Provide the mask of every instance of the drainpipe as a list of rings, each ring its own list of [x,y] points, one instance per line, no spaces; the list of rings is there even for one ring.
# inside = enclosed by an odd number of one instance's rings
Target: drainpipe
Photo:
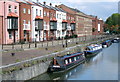
[[[3,22],[2,24],[2,50],[3,48]],[[2,17],[2,23],[3,21],[3,15]]]
[[[4,2],[4,28],[5,26],[5,0]],[[5,39],[5,43],[6,45],[6,37]],[[3,34],[4,35],[2,32],[2,38],[3,38]],[[3,29],[2,27],[2,31],[3,33]],[[3,39],[3,40],[4,40],[4,39]]]

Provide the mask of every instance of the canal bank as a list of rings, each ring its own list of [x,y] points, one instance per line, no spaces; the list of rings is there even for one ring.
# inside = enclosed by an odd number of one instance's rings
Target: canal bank
[[[27,80],[37,76],[46,72],[49,65],[49,63],[53,57],[60,54],[63,55],[67,54],[69,50],[69,53],[74,53],[78,51],[79,50],[83,51],[83,50],[85,46],[90,44],[93,43],[97,43],[102,41],[106,39],[112,38],[114,38],[110,36],[110,37],[105,38],[97,40],[98,41],[84,42],[84,44],[76,44],[76,46],[65,48],[63,51],[57,52],[50,54],[34,58],[20,62],[12,64],[6,65],[7,66],[2,66],[3,71],[2,74],[3,78],[1,79],[6,80]],[[45,68],[44,69],[44,70],[41,69]],[[20,77],[22,78],[19,78]]]
[[[119,72],[118,71],[118,55],[120,55],[118,52],[120,50],[118,50],[120,46],[120,42],[119,44],[117,43],[113,43],[110,47],[106,48],[104,48],[102,52],[101,52],[95,56],[89,59],[86,59],[88,60],[84,63],[72,69],[70,69],[70,70],[63,73],[56,73],[58,74],[52,73],[45,73],[37,77],[30,80],[116,80],[120,79],[118,77]],[[27,82],[29,82],[28,80]]]

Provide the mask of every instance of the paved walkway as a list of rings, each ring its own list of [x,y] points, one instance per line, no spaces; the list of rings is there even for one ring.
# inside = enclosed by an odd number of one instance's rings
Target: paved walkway
[[[57,45],[59,46],[48,47],[48,50],[47,50],[44,48],[33,49],[27,50],[17,51],[13,51],[3,52],[2,55],[2,65],[6,65],[14,63],[28,59],[41,56],[46,55],[52,53],[58,52],[63,50],[67,47],[62,48],[64,47],[61,45]],[[75,43],[73,44],[69,44],[68,47],[76,45]],[[11,53],[15,53],[14,57],[13,55],[12,57]]]

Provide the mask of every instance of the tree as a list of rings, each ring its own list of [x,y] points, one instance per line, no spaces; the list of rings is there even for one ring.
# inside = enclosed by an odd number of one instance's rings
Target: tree
[[[108,31],[111,33],[115,33],[116,34],[120,33],[120,14],[119,13],[115,13],[113,14],[109,17],[107,19],[104,26],[104,30],[105,32]]]

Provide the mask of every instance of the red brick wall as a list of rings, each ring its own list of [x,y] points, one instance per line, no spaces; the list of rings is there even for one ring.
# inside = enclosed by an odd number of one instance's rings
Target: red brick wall
[[[23,28],[25,27],[23,26],[23,20],[26,20],[26,22],[28,24],[28,21],[30,21],[31,22],[31,14],[28,14],[28,9],[30,9],[31,12],[31,5],[28,4],[25,4],[25,3],[20,3],[19,9],[20,9],[19,15],[20,14],[20,18],[19,18],[20,21],[19,22],[20,23],[20,32],[19,32],[20,34],[19,34],[20,35],[20,40],[24,40],[24,31]],[[31,33],[31,30],[29,31],[29,40],[32,38],[30,36],[32,35],[30,33]],[[26,13],[23,13],[23,8],[26,8]],[[32,29],[32,26],[29,27]],[[32,13],[32,12],[31,13]],[[31,23],[30,23],[31,24]]]
[[[92,32],[93,35],[98,35],[103,33],[103,27],[104,23],[103,20],[99,20],[96,16],[94,19],[93,17],[92,23],[92,27],[96,29],[95,32]],[[98,24],[100,24],[100,32],[98,32]]]
[[[45,21],[46,22],[49,24],[50,21],[50,17],[49,16],[50,16],[50,9],[46,8],[45,7],[43,8],[43,22]],[[49,30],[44,30],[44,32],[46,33],[46,39],[49,40],[49,34],[48,34],[49,33]],[[47,15],[49,13],[49,16],[48,15],[47,16],[44,16],[44,11],[47,12]],[[44,33],[43,33],[43,36],[45,37]],[[45,26],[43,25],[43,26]],[[44,23],[43,23],[44,24]],[[44,28],[44,27],[43,27]]]

